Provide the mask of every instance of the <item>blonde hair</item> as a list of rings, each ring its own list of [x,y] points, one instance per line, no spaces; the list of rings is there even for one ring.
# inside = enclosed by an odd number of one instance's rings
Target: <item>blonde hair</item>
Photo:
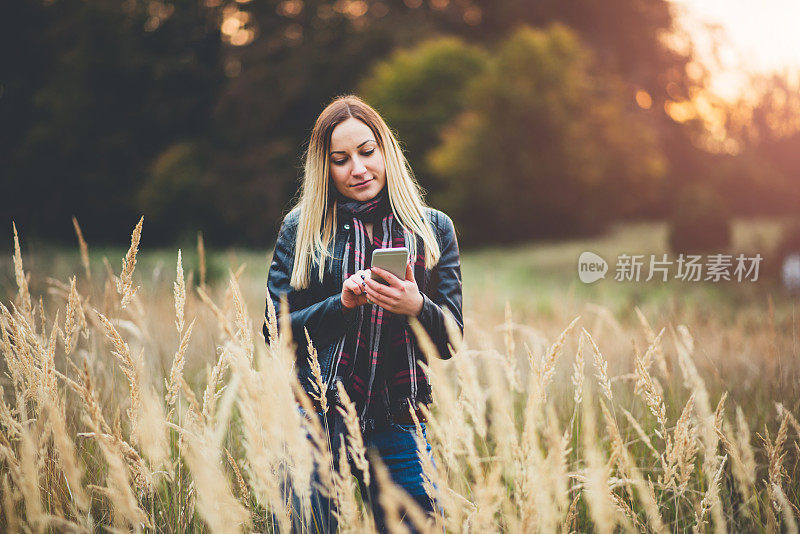
[[[295,244],[295,257],[290,284],[294,289],[308,288],[313,263],[317,263],[319,281],[323,279],[326,259],[332,259],[330,248],[337,225],[336,195],[329,178],[329,154],[332,132],[337,125],[350,118],[359,120],[369,127],[374,135],[384,157],[388,192],[391,208],[401,225],[414,235],[412,249],[416,249],[416,236],[421,237],[425,247],[425,267],[430,270],[439,260],[440,251],[434,232],[427,218],[421,190],[415,179],[397,140],[385,122],[375,110],[355,95],[347,95],[336,98],[325,108],[317,119],[313,129],[306,154],[301,194],[294,210],[299,209],[302,215],[299,219]],[[412,250],[412,256],[417,252]]]

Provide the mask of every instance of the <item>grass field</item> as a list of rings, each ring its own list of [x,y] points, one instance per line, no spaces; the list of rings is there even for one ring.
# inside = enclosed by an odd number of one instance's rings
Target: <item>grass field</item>
[[[437,469],[429,472],[445,511],[444,526],[449,532],[777,531],[796,532],[800,500],[800,440],[796,298],[765,275],[758,283],[614,282],[612,261],[620,254],[665,254],[666,226],[658,223],[628,223],[603,238],[462,252],[465,340],[450,362],[430,360],[435,400],[428,430]],[[212,251],[202,261],[193,242],[182,250],[183,285],[176,271],[177,250],[148,250],[146,224],[134,270],[132,250],[89,248],[88,272],[77,249],[27,246],[24,235],[16,269],[11,251],[0,259],[4,404],[0,409],[0,479],[3,530],[92,530],[100,527],[139,531],[273,531],[288,521],[278,482],[287,475],[300,490],[309,485],[310,458],[324,463],[329,453],[302,436],[321,432],[295,414],[288,340],[265,349],[261,329],[269,251]],[[369,518],[346,473],[332,473],[325,485],[339,503],[343,531],[369,529]],[[734,226],[734,251],[768,254],[780,239],[779,221],[741,221]],[[587,249],[612,263],[608,278],[587,286],[578,280],[576,261]],[[390,515],[405,512],[415,521],[415,508],[383,479],[371,482],[386,487]],[[355,438],[348,451],[357,458],[364,454]],[[199,291],[201,263],[206,268],[204,291]],[[421,529],[442,530],[420,520]]]

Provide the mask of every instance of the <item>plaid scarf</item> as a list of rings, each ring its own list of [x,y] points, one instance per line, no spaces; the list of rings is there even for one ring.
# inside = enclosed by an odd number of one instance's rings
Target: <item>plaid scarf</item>
[[[366,426],[375,426],[376,421],[368,420],[368,409],[378,396],[382,397],[391,414],[408,413],[408,406],[431,402],[430,382],[417,360],[420,353],[405,316],[393,314],[377,305],[367,303],[352,312],[358,314],[352,330],[345,333],[337,347],[332,388],[336,387],[336,380],[342,381],[359,414],[363,431]],[[343,259],[343,282],[357,271],[371,267],[371,250],[367,245],[369,237],[364,223],[373,222],[373,248],[406,247],[414,254],[413,265],[417,284],[423,283],[425,263],[422,242],[418,240],[396,220],[390,205],[386,186],[375,198],[362,202],[341,196],[337,197],[338,216],[352,220],[351,230],[348,236]],[[418,246],[412,247],[412,241]]]

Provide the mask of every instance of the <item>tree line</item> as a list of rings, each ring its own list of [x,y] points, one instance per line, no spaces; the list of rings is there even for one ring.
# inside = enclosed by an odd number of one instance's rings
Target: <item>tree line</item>
[[[453,214],[466,246],[596,232],[609,222],[628,217],[669,216],[679,203],[699,199],[745,214],[795,210],[800,202],[795,149],[800,139],[792,125],[799,113],[791,88],[778,79],[764,81],[756,111],[743,122],[732,111],[724,127],[739,149],[732,153],[710,151],[701,143],[705,127],[699,119],[678,121],[668,113],[670,103],[691,100],[707,83],[689,49],[678,49],[661,37],[675,28],[668,1],[591,0],[528,2],[520,0],[293,0],[246,2],[214,0],[11,0],[0,23],[3,65],[0,83],[0,155],[3,190],[0,213],[32,239],[72,242],[71,216],[77,216],[90,243],[122,242],[141,213],[146,217],[153,245],[189,239],[200,229],[212,245],[270,246],[281,218],[298,189],[304,146],[317,113],[336,95],[355,91],[378,109],[397,132],[430,203]]]

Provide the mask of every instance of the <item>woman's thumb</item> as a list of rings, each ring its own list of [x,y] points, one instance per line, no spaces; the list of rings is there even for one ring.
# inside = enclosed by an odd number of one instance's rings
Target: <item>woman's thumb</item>
[[[413,264],[410,261],[408,264],[407,262],[406,273],[405,278],[406,280],[415,281]]]

